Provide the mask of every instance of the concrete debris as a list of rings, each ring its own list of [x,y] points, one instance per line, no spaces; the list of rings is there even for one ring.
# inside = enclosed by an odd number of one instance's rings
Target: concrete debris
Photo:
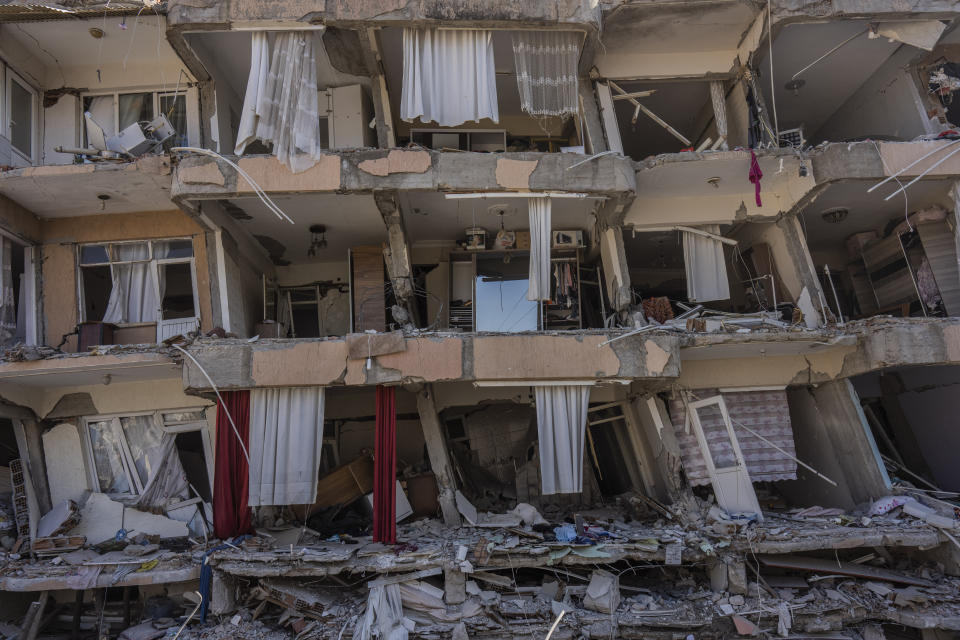
[[[619,607],[621,599],[619,581],[617,576],[607,571],[599,570],[593,572],[583,600],[583,608],[604,613],[614,613]]]

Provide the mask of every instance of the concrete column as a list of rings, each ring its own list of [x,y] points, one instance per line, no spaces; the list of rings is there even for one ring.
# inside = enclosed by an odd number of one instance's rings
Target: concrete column
[[[607,151],[609,147],[604,136],[603,127],[597,102],[593,89],[593,84],[589,77],[584,76],[579,79],[578,85],[581,113],[583,138],[587,153],[594,154]]]
[[[414,293],[413,289],[411,257],[399,204],[396,192],[375,192],[374,196],[376,204],[383,218],[388,237],[388,242],[383,251],[388,273],[399,305],[410,307]]]
[[[27,463],[36,497],[41,514],[46,513],[52,508],[42,441],[42,430],[38,420],[32,417],[22,417],[14,420],[16,437],[20,454]],[[15,426],[19,421],[19,429]]]
[[[631,304],[630,278],[622,235],[622,228],[618,226],[611,226],[601,230],[599,234],[602,268],[606,287],[605,293],[610,306],[617,311],[623,311]]]
[[[375,29],[360,30],[360,42],[365,62],[371,77],[371,93],[375,111],[375,123],[379,148],[390,148],[395,146],[395,136],[390,105],[379,47],[377,42]]]
[[[459,527],[461,523],[460,515],[457,509],[455,495],[457,488],[447,445],[444,437],[436,407],[434,390],[432,385],[428,385],[417,394],[417,402],[418,410],[432,469],[435,476],[438,488],[438,497],[445,524],[454,527]]]
[[[830,313],[823,308],[824,296],[818,276],[797,217],[793,215],[787,215],[778,220],[775,225],[780,234],[785,252],[779,251],[773,242],[774,258],[781,276],[789,289],[791,281],[796,283],[795,302],[804,314],[806,326],[811,329],[824,325],[824,320]],[[787,264],[779,264],[784,259]]]
[[[839,482],[844,481],[855,504],[872,501],[888,493],[891,485],[852,383],[846,378],[812,387],[812,394],[818,408],[818,412],[832,445],[836,456],[841,463],[845,478],[833,478]]]

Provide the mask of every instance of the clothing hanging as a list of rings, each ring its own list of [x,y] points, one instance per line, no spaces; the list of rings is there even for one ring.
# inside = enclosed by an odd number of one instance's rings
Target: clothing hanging
[[[550,198],[528,198],[528,209],[530,236],[529,279],[527,299],[532,301],[541,300],[546,300],[550,299],[551,261],[550,255],[551,243],[551,203]]]
[[[512,38],[516,75],[522,111],[534,116],[557,116],[576,115],[579,111],[578,78],[579,46],[582,36],[579,32],[559,31],[513,31]]]
[[[221,391],[222,404],[218,404],[216,423],[216,445],[213,504],[214,518],[214,533],[217,538],[225,540],[240,534],[253,533],[250,510],[248,506],[248,465],[244,450],[249,439],[250,391]],[[243,444],[238,439],[225,411],[229,411]]]
[[[374,504],[373,541],[392,544],[396,542],[396,430],[395,387],[376,386],[376,414],[374,484]]]
[[[319,101],[317,83],[316,32],[298,31],[277,33],[271,49],[268,33],[258,31],[251,34],[251,63],[235,150],[236,155],[242,155],[247,145],[257,139],[266,144],[273,144],[273,154],[296,174],[316,165],[322,155],[319,115]]]
[[[496,123],[499,119],[492,34],[490,30],[450,29],[423,29],[405,28],[403,34],[403,73],[400,114],[401,119],[409,122],[418,118],[424,123],[435,122],[442,126],[456,126],[468,121],[477,122],[486,117]]]
[[[730,294],[723,245],[720,241],[694,233],[683,232],[684,259],[687,284],[687,293],[689,302],[703,302],[730,299]],[[716,234],[720,232],[719,225],[704,225],[703,230]]]
[[[534,386],[538,427],[541,480],[541,495],[548,495],[560,493],[582,493],[583,473],[583,459],[590,385],[558,385],[553,386]]]
[[[756,206],[760,207],[762,206],[761,195],[761,181],[763,174],[759,166],[759,163],[753,150],[751,150],[751,155],[750,168],[748,176],[750,182],[754,184],[755,190],[755,196]]]
[[[318,476],[322,447],[325,401],[324,386],[253,389],[251,393],[249,492],[248,504],[252,506],[313,504],[316,499]]]

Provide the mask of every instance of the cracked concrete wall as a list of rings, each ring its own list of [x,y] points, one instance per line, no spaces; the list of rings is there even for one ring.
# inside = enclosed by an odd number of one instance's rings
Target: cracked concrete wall
[[[637,187],[635,171],[630,159],[607,156],[568,170],[570,166],[583,160],[579,154],[535,153],[505,153],[501,154],[387,150],[361,150],[325,154],[319,165],[295,175],[272,156],[243,156],[237,163],[268,193],[338,192],[347,193],[386,190],[500,191],[521,189],[538,191],[555,190],[614,196],[634,192]],[[211,158],[191,157],[180,161],[174,172],[171,196],[174,200],[224,198],[253,194],[253,188],[231,168]],[[518,181],[506,170],[506,163],[521,162],[525,170],[533,165],[527,181]]]

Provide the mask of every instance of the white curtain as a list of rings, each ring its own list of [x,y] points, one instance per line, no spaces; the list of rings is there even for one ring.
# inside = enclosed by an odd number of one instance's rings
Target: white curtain
[[[105,137],[109,137],[117,133],[114,105],[114,95],[105,96],[91,97],[88,111],[89,111],[95,123],[101,127],[104,133]]]
[[[8,341],[16,334],[17,321],[16,302],[14,294],[12,268],[12,242],[4,236],[0,242],[0,342]]]
[[[145,243],[112,245],[115,252],[114,260],[120,261],[145,260],[141,262],[132,262],[125,264],[112,264],[113,279],[111,292],[103,322],[119,323],[156,322],[159,318],[158,309],[159,305],[158,294],[153,272],[152,265],[149,261],[149,246]]]
[[[551,269],[550,252],[552,238],[551,229],[551,202],[549,198],[529,198],[528,203],[528,209],[530,236],[529,280],[527,300],[550,300]]]
[[[581,34],[567,31],[515,31],[512,36],[517,82],[523,111],[535,116],[560,116],[577,114],[579,110],[578,81],[577,72]]]
[[[538,427],[541,477],[541,495],[562,493],[582,493],[583,471],[583,459],[590,386],[558,385],[554,386],[534,386]]]
[[[273,153],[295,173],[305,171],[317,163],[321,155],[318,91],[317,87],[316,32],[297,31],[276,34],[272,49],[269,44],[269,36],[264,32],[253,32],[251,66],[235,151],[240,156],[248,144],[256,139],[273,144]]]
[[[683,232],[683,241],[688,300],[692,302],[701,302],[730,299],[730,294],[722,242],[697,234]],[[703,227],[704,231],[719,235],[719,225],[708,225]]]
[[[162,513],[170,503],[189,498],[189,483],[182,465],[175,442],[177,437],[173,434],[165,433],[162,437],[161,443],[157,452],[158,461],[144,487],[143,491],[134,506],[141,510],[156,513]]]
[[[488,118],[495,122],[499,121],[492,34],[489,30],[443,29],[417,29],[405,28],[403,36],[403,77],[400,116],[403,121],[412,121],[419,117],[422,122],[436,122],[442,126],[454,126],[467,122]]]
[[[254,389],[251,393],[249,489],[249,506],[311,504],[315,502],[322,445],[325,397],[324,387],[285,387],[272,389]]]

